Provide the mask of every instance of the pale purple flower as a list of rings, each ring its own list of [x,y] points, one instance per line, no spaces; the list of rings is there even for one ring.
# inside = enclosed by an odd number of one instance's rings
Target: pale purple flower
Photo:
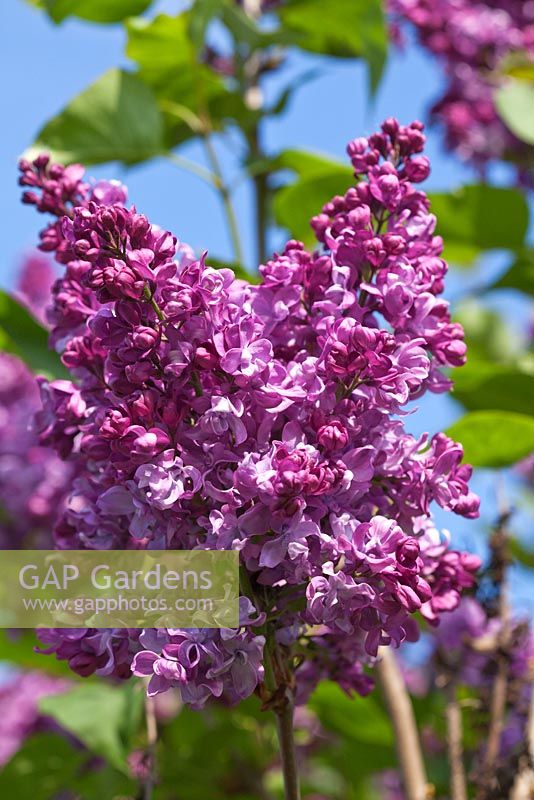
[[[201,473],[193,466],[185,465],[181,458],[172,450],[167,450],[158,457],[155,462],[142,465],[136,471],[134,480],[149,504],[161,509],[170,508],[181,499],[190,499],[201,486]]]

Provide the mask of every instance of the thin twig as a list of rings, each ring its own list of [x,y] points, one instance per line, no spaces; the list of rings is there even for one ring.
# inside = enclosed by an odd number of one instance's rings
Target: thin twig
[[[218,188],[218,180],[216,175],[195,162],[172,152],[166,155],[167,160],[174,164],[174,165],[191,173],[194,174],[213,187]]]
[[[200,110],[199,114],[186,115],[186,122],[202,139],[208,160],[212,171],[202,171],[206,180],[209,174],[209,179],[221,198],[228,223],[229,232],[233,247],[235,259],[240,265],[244,265],[243,253],[236,216],[229,187],[225,180],[212,139],[213,126],[210,115],[205,88],[202,80],[200,71],[193,70],[193,77],[195,89]],[[173,110],[183,117],[183,108],[179,105]],[[195,165],[196,173],[200,174],[198,170]]]
[[[266,640],[264,655],[265,674],[264,679],[264,693],[259,695],[263,700],[263,709],[271,708],[276,716],[278,738],[284,783],[285,795],[285,800],[301,800],[298,769],[294,736],[294,693],[293,678],[290,665],[285,654],[276,642],[272,631],[267,626],[265,630]],[[248,576],[243,575],[243,583],[250,594],[254,595]]]
[[[157,737],[158,735],[154,701],[152,697],[146,696],[145,701],[145,714],[147,737],[147,760],[148,762],[147,775],[144,782],[143,793],[143,800],[152,800],[155,782],[156,754]]]
[[[269,192],[268,175],[263,170],[252,176],[255,195],[256,238],[257,258],[259,263],[263,263],[267,255],[268,198]],[[260,111],[263,105],[264,99],[260,84],[261,64],[261,53],[254,52],[249,55],[244,65],[244,96],[245,104],[253,111]],[[266,157],[263,151],[260,122],[258,121],[252,127],[247,137],[249,149],[249,162],[261,162]],[[243,10],[251,19],[256,20],[261,14],[261,0],[243,0]]]
[[[278,736],[284,781],[285,793],[285,800],[300,800],[301,796],[300,792],[298,771],[294,738],[294,728],[293,724],[294,712],[294,703],[292,694],[288,688],[286,695],[286,702],[276,706],[274,710],[276,715]]]
[[[385,702],[388,709],[394,732],[395,741],[406,800],[427,800],[431,795],[431,788],[427,780],[422,752],[414,712],[403,678],[393,652],[387,647],[381,647],[379,652],[380,660],[376,667]]]
[[[499,517],[490,540],[490,550],[491,554],[489,570],[493,580],[496,593],[494,601],[494,612],[500,621],[497,643],[496,661],[497,669],[491,690],[487,741],[476,796],[477,800],[486,800],[492,796],[499,783],[498,772],[498,760],[501,738],[506,716],[508,685],[509,659],[507,653],[509,642],[510,614],[507,581],[507,570],[509,563],[508,543],[509,537],[507,526],[511,515],[511,510],[506,499],[503,486],[500,482],[497,487],[497,495],[499,510]]]
[[[447,729],[447,741],[450,771],[450,784],[451,800],[467,800],[468,796],[466,779],[463,758],[463,737],[461,709],[458,702],[455,683],[452,679],[447,682],[445,689],[446,695],[446,708],[445,713]]]
[[[485,772],[493,772],[496,765],[496,760],[499,754],[501,736],[504,725],[504,718],[506,709],[506,705],[508,681],[508,664],[507,660],[503,655],[499,654],[497,658],[497,673],[494,680],[491,697],[490,706],[490,719],[487,738],[487,744],[483,764],[483,768]]]
[[[528,718],[525,733],[525,751],[520,761],[518,774],[511,795],[511,800],[531,800],[534,796],[534,687],[530,686],[531,694]]]
[[[230,190],[225,180],[219,161],[218,156],[209,131],[203,132],[203,140],[207,156],[211,166],[212,171],[216,179],[215,185],[220,195],[227,219],[229,232],[233,247],[236,260],[240,265],[244,265],[244,260],[236,214],[233,205]]]
[[[268,176],[263,170],[252,177],[255,191],[255,211],[256,241],[257,257],[259,264],[264,263],[267,257],[267,235],[268,205],[269,187]],[[250,158],[254,161],[265,158],[262,148],[260,136],[260,130],[258,125],[253,127],[249,137]]]

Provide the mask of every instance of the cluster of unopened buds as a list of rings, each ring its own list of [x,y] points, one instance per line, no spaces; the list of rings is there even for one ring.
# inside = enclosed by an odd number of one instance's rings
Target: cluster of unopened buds
[[[532,166],[532,156],[527,145],[518,140],[499,117],[494,98],[495,92],[504,79],[507,63],[512,59],[534,60],[534,3],[529,0],[487,0],[475,2],[471,0],[388,0],[395,38],[399,39],[399,24],[407,20],[414,25],[420,42],[444,64],[447,82],[445,92],[432,109],[433,118],[444,127],[448,147],[481,170],[492,160],[509,160],[516,164],[522,177],[527,178]]]
[[[126,203],[126,189],[117,183],[85,183],[81,166],[59,167],[43,156],[20,165],[26,201],[56,217],[41,235],[42,249],[53,252],[65,271],[53,288],[51,340],[74,379],[41,382],[43,408],[36,418],[43,444],[55,447],[76,473],[66,508],[55,526],[55,546],[66,549],[234,549],[239,551],[242,576],[239,629],[49,630],[40,634],[45,648],[83,675],[150,676],[150,694],[179,686],[184,700],[197,708],[215,696],[233,704],[258,689],[267,701],[264,662],[272,658],[269,671],[304,699],[322,677],[333,677],[346,691],[368,692],[373,684],[367,670],[381,647],[418,639],[417,612],[432,624],[458,604],[462,590],[472,586],[479,559],[451,549],[447,536],[435,529],[429,512],[432,503],[471,519],[478,515],[478,500],[468,489],[471,467],[462,464],[462,447],[442,434],[417,438],[406,432],[402,419],[407,404],[427,391],[444,392],[452,385],[441,369],[462,365],[466,355],[461,326],[451,323],[447,304],[441,297],[446,269],[427,196],[415,186],[429,174],[421,123],[404,126],[390,118],[379,133],[349,143],[356,184],[343,197],[335,197],[312,222],[320,247],[313,253],[294,240],[260,268],[259,286],[236,278],[230,269],[215,269]]]

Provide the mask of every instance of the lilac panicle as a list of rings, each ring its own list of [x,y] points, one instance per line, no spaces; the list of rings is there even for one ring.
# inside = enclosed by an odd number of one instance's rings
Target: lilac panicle
[[[393,31],[399,32],[399,23],[407,21],[413,25],[423,46],[436,56],[444,66],[446,77],[446,88],[442,97],[433,105],[432,116],[444,129],[447,147],[464,159],[471,161],[481,172],[490,161],[506,159],[517,165],[520,177],[532,182],[531,166],[532,158],[528,145],[518,140],[502,121],[495,105],[495,90],[505,79],[507,63],[514,59],[534,61],[534,4],[528,0],[487,0],[475,2],[471,0],[389,0]]]
[[[353,140],[348,147],[356,185],[327,204],[311,222],[320,245],[313,254],[294,240],[260,267],[261,281],[257,287],[235,278],[230,269],[216,269],[125,203],[125,190],[81,182],[64,188],[59,170],[45,202],[38,192],[33,204],[51,206],[58,218],[43,240],[65,269],[53,292],[51,338],[75,380],[42,382],[43,410],[36,416],[43,443],[56,449],[77,472],[71,493],[54,529],[58,548],[238,549],[244,580],[240,627],[235,630],[147,630],[138,635],[87,630],[43,634],[45,645],[79,672],[122,675],[129,665],[135,674],[148,677],[151,695],[178,686],[185,701],[199,709],[210,697],[237,703],[264,683],[264,642],[290,656],[298,651],[297,694],[302,700],[322,677],[333,677],[348,692],[368,693],[373,684],[366,670],[381,646],[418,638],[417,611],[432,624],[458,604],[462,591],[472,585],[479,560],[454,550],[431,522],[432,503],[472,519],[478,515],[478,500],[469,490],[470,467],[462,463],[462,447],[442,434],[417,439],[405,431],[402,420],[406,404],[429,391],[445,392],[452,384],[442,371],[466,361],[462,328],[450,320],[448,305],[441,297],[447,268],[427,196],[417,186],[429,173],[421,123],[403,126],[391,118],[370,138]],[[56,170],[40,161],[22,171],[30,182]]]

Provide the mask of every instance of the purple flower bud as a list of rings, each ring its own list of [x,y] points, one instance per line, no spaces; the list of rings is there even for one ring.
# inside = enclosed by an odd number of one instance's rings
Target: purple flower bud
[[[325,449],[334,451],[344,449],[348,442],[348,432],[342,423],[337,420],[333,420],[327,424],[322,426],[317,432],[317,440]]]
[[[430,164],[429,159],[423,156],[415,157],[405,160],[404,165],[405,172],[409,180],[413,181],[415,184],[426,180],[430,173]]]

